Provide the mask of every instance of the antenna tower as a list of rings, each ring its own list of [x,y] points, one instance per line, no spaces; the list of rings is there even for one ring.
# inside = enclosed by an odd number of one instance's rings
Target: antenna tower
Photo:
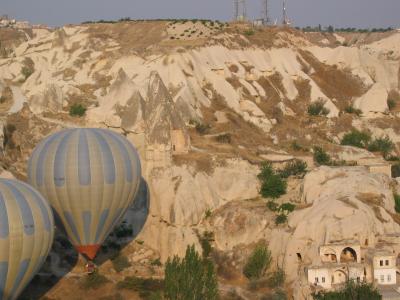
[[[270,24],[271,21],[269,17],[269,8],[268,3],[269,5],[269,0],[261,0],[262,2],[262,16],[263,24],[265,25]]]
[[[234,0],[234,20],[237,21],[245,21],[246,19],[246,5],[245,0]]]
[[[283,25],[286,26],[287,26],[291,24],[290,20],[287,15],[286,4],[286,0],[283,0]]]

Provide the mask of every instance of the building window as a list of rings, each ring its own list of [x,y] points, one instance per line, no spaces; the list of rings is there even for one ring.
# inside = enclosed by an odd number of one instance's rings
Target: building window
[[[319,278],[317,277],[315,277],[315,282],[318,283],[319,282]]]
[[[325,283],[325,277],[322,277],[322,283]]]
[[[383,284],[384,280],[384,275],[381,275],[380,278],[380,282],[382,282]]]
[[[360,281],[360,277],[357,277],[357,281],[359,284]]]
[[[386,266],[389,266],[389,260],[386,260],[385,263]]]
[[[380,266],[383,266],[383,260],[380,260]]]
[[[387,277],[387,281],[390,282],[391,282],[391,275],[388,275]]]

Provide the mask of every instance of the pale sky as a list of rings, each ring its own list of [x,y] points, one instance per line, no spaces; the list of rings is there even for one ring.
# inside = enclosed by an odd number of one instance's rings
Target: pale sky
[[[233,14],[233,0],[91,0],[0,0],[0,15],[5,14],[20,20],[27,20],[35,24],[40,23],[56,26],[71,23],[78,23],[89,20],[110,19],[118,19],[124,17],[129,17],[133,19],[168,18],[188,18],[230,20]],[[400,0],[287,0],[288,14],[295,26],[318,25],[326,26],[331,24],[337,27],[360,27],[364,28],[383,27],[393,27],[400,28]],[[247,0],[248,16],[255,19],[260,17],[261,0]],[[282,0],[269,0],[272,19],[280,21],[282,13]]]

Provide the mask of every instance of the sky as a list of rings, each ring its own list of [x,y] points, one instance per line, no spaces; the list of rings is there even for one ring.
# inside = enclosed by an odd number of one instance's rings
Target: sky
[[[173,18],[229,20],[233,17],[233,0],[0,0],[0,15],[6,14],[19,20],[27,20],[34,24],[47,24],[51,26],[60,26],[65,24],[78,23],[89,20],[130,18],[135,19]],[[391,27],[400,28],[400,0],[287,0],[287,8],[288,14],[294,25],[302,27],[309,25],[314,26],[320,24],[324,26],[368,28],[381,27]],[[248,15],[252,19],[261,17],[261,0],[246,0]],[[282,17],[282,0],[269,0],[270,4],[271,19],[280,21]]]

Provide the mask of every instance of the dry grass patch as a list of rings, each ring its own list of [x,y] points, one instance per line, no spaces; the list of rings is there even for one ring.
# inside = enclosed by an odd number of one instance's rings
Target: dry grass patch
[[[358,193],[356,196],[357,199],[369,205],[374,206],[383,206],[384,204],[384,200],[383,202],[384,195],[380,194],[370,193]]]

